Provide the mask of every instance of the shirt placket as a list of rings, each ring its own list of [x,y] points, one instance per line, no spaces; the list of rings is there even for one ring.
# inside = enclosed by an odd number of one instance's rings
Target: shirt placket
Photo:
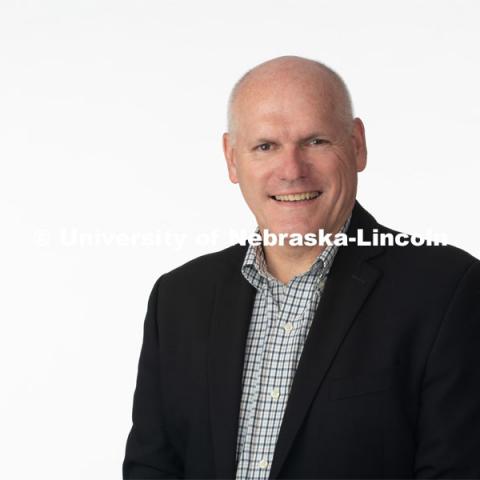
[[[271,467],[278,431],[278,427],[281,423],[285,406],[288,396],[291,362],[288,357],[291,346],[288,341],[295,340],[287,337],[291,331],[283,328],[285,309],[287,298],[287,291],[281,291],[287,287],[272,281],[271,288],[267,292],[266,302],[267,300],[268,329],[264,343],[262,367],[268,366],[263,369],[263,378],[260,373],[259,394],[259,403],[262,407],[260,414],[256,419],[258,428],[254,433],[254,437],[258,442],[256,446],[254,459],[251,463],[252,468],[255,468],[255,474],[248,478],[262,479],[267,478]],[[288,366],[284,375],[282,370],[278,375],[279,365],[282,369]]]
[[[261,431],[263,421],[262,416],[263,410],[257,407],[263,403],[261,400],[263,379],[262,378],[268,345],[273,322],[276,315],[276,307],[275,302],[266,280],[260,291],[266,306],[265,309],[265,320],[262,324],[259,349],[260,351],[254,370],[253,380],[256,386],[251,401],[248,408],[251,414],[247,425],[246,434],[246,440],[243,454],[246,455],[245,462],[247,469],[243,478],[258,480],[266,479],[268,477],[271,458],[266,442],[263,442],[264,436]]]

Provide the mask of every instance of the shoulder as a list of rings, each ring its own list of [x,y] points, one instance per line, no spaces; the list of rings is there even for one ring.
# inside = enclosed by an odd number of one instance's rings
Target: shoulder
[[[197,257],[161,275],[156,282],[169,290],[174,289],[174,290],[181,289],[188,290],[192,288],[204,290],[209,287],[227,278],[233,274],[240,272],[245,255],[247,247],[239,244],[236,244],[222,250]]]
[[[407,241],[405,246],[386,246],[386,252],[388,257],[407,268],[409,267],[418,271],[426,269],[442,272],[461,272],[477,264],[480,264],[479,260],[467,252],[457,247],[448,244],[440,245],[431,245],[426,242],[422,244],[415,241],[418,237],[397,231],[379,224],[378,229],[380,234],[384,233],[394,235],[401,234]]]
[[[369,238],[375,230],[379,235],[401,236],[402,240],[406,240],[402,246],[397,243],[374,249],[378,255],[370,261],[377,265],[391,282],[404,288],[409,285],[421,290],[427,287],[439,287],[454,288],[468,272],[477,270],[480,264],[479,260],[464,250],[451,245],[431,245],[415,241],[416,237],[410,234],[398,231],[381,224],[357,202],[354,209],[352,219],[353,228],[363,228]]]
[[[418,245],[414,242],[409,241],[405,246],[385,246],[383,254],[372,260],[382,272],[385,282],[413,298],[418,296],[443,304],[448,305],[448,300],[453,298],[456,291],[463,288],[479,290],[480,284],[480,261],[466,251],[451,245]],[[382,225],[378,225],[378,233],[389,233],[393,235],[401,233]],[[405,234],[401,234],[409,240],[416,237]]]

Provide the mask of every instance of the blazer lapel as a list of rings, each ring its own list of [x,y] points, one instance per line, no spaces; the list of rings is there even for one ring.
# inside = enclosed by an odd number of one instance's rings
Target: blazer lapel
[[[344,338],[348,333],[362,305],[373,288],[380,274],[378,270],[365,261],[382,252],[384,247],[361,247],[351,245],[340,248],[335,259],[301,356],[288,401],[277,443],[270,473],[270,478],[277,478],[295,438],[308,412],[310,406]],[[370,224],[375,220],[356,203],[349,232],[352,232],[361,227],[367,229],[361,220],[366,220]]]
[[[210,419],[212,431],[215,467],[217,478],[235,478],[235,463],[239,413],[241,396],[242,378],[245,344],[256,290],[246,280],[241,273],[241,267],[246,249],[243,249],[239,260],[218,283],[217,287],[210,340],[208,371],[208,375],[210,402]]]

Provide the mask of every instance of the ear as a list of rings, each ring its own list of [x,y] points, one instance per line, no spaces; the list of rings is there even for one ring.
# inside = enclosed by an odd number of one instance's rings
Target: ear
[[[352,137],[354,145],[357,172],[361,172],[366,168],[367,158],[367,150],[364,125],[360,118],[355,118],[353,121]]]
[[[227,132],[223,134],[223,148],[224,154],[227,164],[228,171],[229,177],[232,183],[237,184],[238,182],[235,153],[232,136]]]

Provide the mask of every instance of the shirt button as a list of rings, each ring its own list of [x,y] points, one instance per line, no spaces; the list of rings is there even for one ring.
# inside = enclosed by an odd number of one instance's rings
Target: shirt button
[[[276,387],[271,390],[270,394],[272,398],[272,399],[277,400],[279,398],[280,394],[279,388]]]
[[[258,468],[262,469],[266,469],[268,466],[268,461],[264,458],[258,462]]]
[[[293,324],[290,322],[288,322],[283,325],[283,326],[285,333],[288,334],[293,330]]]

